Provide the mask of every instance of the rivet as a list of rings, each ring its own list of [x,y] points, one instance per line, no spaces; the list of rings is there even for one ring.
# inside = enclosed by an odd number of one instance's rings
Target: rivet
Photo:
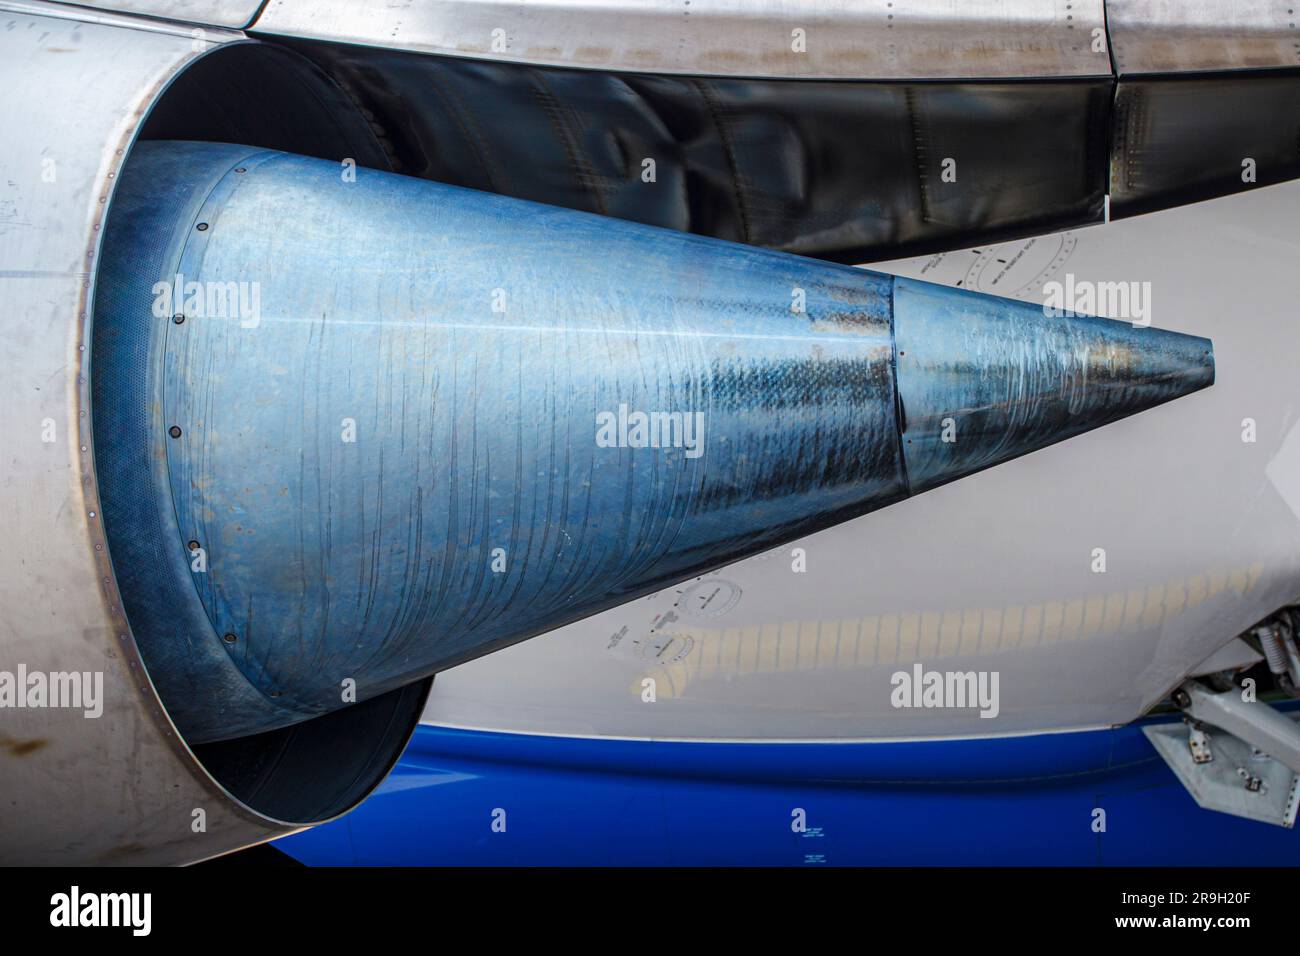
[[[196,540],[190,540],[187,545],[189,552],[195,552],[200,550],[200,543]]]
[[[227,644],[232,644],[236,643],[237,639],[236,635],[232,633],[226,633],[223,637],[223,641]]]
[[[242,167],[237,167],[234,171],[237,173],[241,174],[246,172],[246,168]]]
[[[198,231],[205,231],[208,229],[208,225],[205,221],[204,222],[198,223],[196,227]]]
[[[172,319],[175,324],[181,324],[185,321],[185,317],[183,313],[176,313]]]
[[[174,439],[181,437],[182,432],[181,427],[173,425],[169,429],[169,435]]]

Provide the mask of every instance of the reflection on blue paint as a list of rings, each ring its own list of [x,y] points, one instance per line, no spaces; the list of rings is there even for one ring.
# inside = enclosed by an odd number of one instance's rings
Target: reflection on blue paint
[[[423,865],[1300,865],[1300,833],[1200,809],[1134,725],[1111,730],[995,739],[893,743],[698,743],[584,739],[491,733],[421,726],[394,773],[367,802],[344,819],[279,841],[278,847],[309,865]],[[1105,811],[1105,833],[1092,829],[1098,808]],[[493,830],[494,811],[504,810],[504,833]]]

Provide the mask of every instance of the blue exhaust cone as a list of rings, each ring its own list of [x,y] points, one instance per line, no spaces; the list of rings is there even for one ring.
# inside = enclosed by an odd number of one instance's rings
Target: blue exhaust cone
[[[1048,318],[1040,306],[898,277],[893,297],[901,435],[910,493],[918,493],[1214,384],[1213,345],[1206,339],[1089,316]]]
[[[332,162],[214,143],[140,143],[114,197],[97,286],[94,332],[95,451],[112,557],[135,636],[172,717],[192,744],[290,725],[373,695],[1211,384],[1214,364],[1208,340],[1100,319],[1050,319],[1031,305],[368,170],[349,181]]]

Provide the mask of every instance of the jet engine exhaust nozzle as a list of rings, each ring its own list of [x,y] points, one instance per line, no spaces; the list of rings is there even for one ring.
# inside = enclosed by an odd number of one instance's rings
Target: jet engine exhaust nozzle
[[[172,718],[190,743],[227,739],[304,721],[653,591],[1210,385],[1214,364],[1209,340],[1097,318],[1049,318],[1035,305],[364,169],[350,182],[335,163],[259,149],[212,143],[143,142],[133,150],[110,210],[95,300],[93,363],[95,455],[109,547],[133,633]]]

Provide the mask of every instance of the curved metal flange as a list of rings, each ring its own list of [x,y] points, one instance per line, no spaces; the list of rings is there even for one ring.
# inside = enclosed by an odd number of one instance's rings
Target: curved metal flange
[[[7,306],[0,361],[8,371],[2,389],[8,461],[0,556],[0,670],[16,676],[79,674],[81,706],[54,706],[28,694],[0,709],[0,770],[7,812],[0,816],[0,863],[177,863],[219,854],[290,830],[238,803],[206,773],[176,732],[158,700],[127,626],[104,535],[91,441],[89,316],[104,219],[124,160],[149,110],[185,68],[242,37],[212,30],[198,38],[186,27],[149,23],[129,29],[121,18],[77,19],[71,10],[27,4],[0,4],[0,62],[6,63],[7,95],[0,100],[0,125],[11,132],[0,155],[0,285]]]

